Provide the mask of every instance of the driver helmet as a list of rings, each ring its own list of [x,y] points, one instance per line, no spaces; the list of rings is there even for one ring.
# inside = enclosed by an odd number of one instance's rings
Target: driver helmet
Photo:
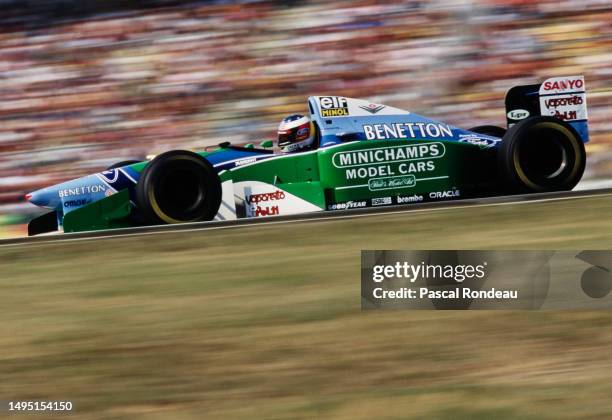
[[[278,128],[278,145],[283,153],[291,153],[311,148],[314,143],[315,138],[314,127],[309,117],[298,114],[293,114],[283,119]]]

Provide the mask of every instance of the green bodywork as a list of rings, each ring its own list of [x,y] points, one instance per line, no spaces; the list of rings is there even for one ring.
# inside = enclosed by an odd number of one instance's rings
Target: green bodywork
[[[489,188],[494,180],[495,168],[494,151],[467,143],[436,141],[426,141],[387,140],[383,141],[361,141],[319,150],[314,153],[306,153],[287,156],[280,159],[265,160],[257,164],[224,172],[221,177],[222,181],[231,179],[235,182],[256,180],[275,185],[313,203],[322,204],[325,196],[325,204],[401,195],[426,194],[440,191],[459,190],[459,196],[471,195],[478,191]],[[401,159],[387,159],[383,162],[342,164],[341,155],[350,155],[356,161],[359,152],[371,152],[413,148],[435,144],[442,150],[443,154],[431,158]]]
[[[133,223],[131,219],[132,206],[130,202],[129,190],[123,190],[104,199],[92,203],[72,212],[66,214],[63,220],[64,232],[72,232],[102,230],[131,227]]]

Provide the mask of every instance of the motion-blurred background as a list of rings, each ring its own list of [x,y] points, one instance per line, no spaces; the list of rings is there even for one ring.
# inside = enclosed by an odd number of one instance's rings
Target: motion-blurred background
[[[75,409],[72,419],[330,418],[347,419],[371,418],[510,419],[612,418],[612,311],[467,311],[360,311],[359,256],[362,249],[611,249],[610,200],[608,195],[575,200],[453,209],[410,214],[391,213],[373,218],[321,220],[300,224],[263,224],[255,228],[189,232],[7,247],[1,249],[0,401],[72,401]],[[553,75],[586,75],[591,133],[587,179],[612,178],[612,4],[610,0],[240,1],[0,0],[0,236],[25,234],[24,224],[34,209],[23,201],[24,192],[105,168],[110,164],[175,148],[197,148],[223,141],[244,142],[273,137],[280,119],[288,113],[305,112],[307,95],[329,94],[368,98],[463,126],[505,123],[503,96],[512,85],[540,81]],[[582,293],[579,279],[564,285],[570,293]]]
[[[97,171],[117,161],[143,157],[173,148],[199,148],[223,141],[244,142],[273,137],[279,120],[288,113],[305,112],[307,95],[328,94],[360,97],[414,111],[467,127],[479,124],[505,124],[503,100],[506,90],[516,84],[538,82],[550,76],[584,74],[587,82],[591,136],[587,178],[604,178],[612,175],[612,110],[609,106],[612,95],[612,4],[607,0],[525,0],[339,1],[158,1],[0,0],[0,235],[23,234],[24,224],[35,209],[23,201],[23,194],[43,186]]]

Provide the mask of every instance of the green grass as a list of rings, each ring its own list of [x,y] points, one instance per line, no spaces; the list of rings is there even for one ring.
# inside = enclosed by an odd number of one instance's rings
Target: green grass
[[[169,234],[1,248],[0,400],[69,400],[75,404],[77,418],[173,419],[226,418],[492,418],[602,418],[612,416],[612,358],[612,312],[603,311],[516,312],[504,311],[360,311],[360,249],[612,249],[612,224],[608,221],[612,201],[604,197],[548,203],[471,208],[337,220],[237,228],[187,234]]]

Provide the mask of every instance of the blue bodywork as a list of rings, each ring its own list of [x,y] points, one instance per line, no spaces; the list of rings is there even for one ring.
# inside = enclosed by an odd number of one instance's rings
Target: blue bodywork
[[[325,117],[321,115],[321,110],[318,104],[318,97],[312,97],[308,99],[312,118],[316,123],[320,132],[320,147],[326,147],[340,143],[343,141],[396,139],[417,140],[437,140],[467,142],[486,148],[498,146],[502,139],[495,137],[476,133],[405,111],[391,108],[395,111],[402,111],[391,115],[382,114],[387,107],[378,104],[381,114],[361,115],[354,115],[338,117]],[[352,101],[375,106],[366,101],[354,100],[349,100],[349,105]],[[367,105],[361,105],[360,108],[367,108]]]

